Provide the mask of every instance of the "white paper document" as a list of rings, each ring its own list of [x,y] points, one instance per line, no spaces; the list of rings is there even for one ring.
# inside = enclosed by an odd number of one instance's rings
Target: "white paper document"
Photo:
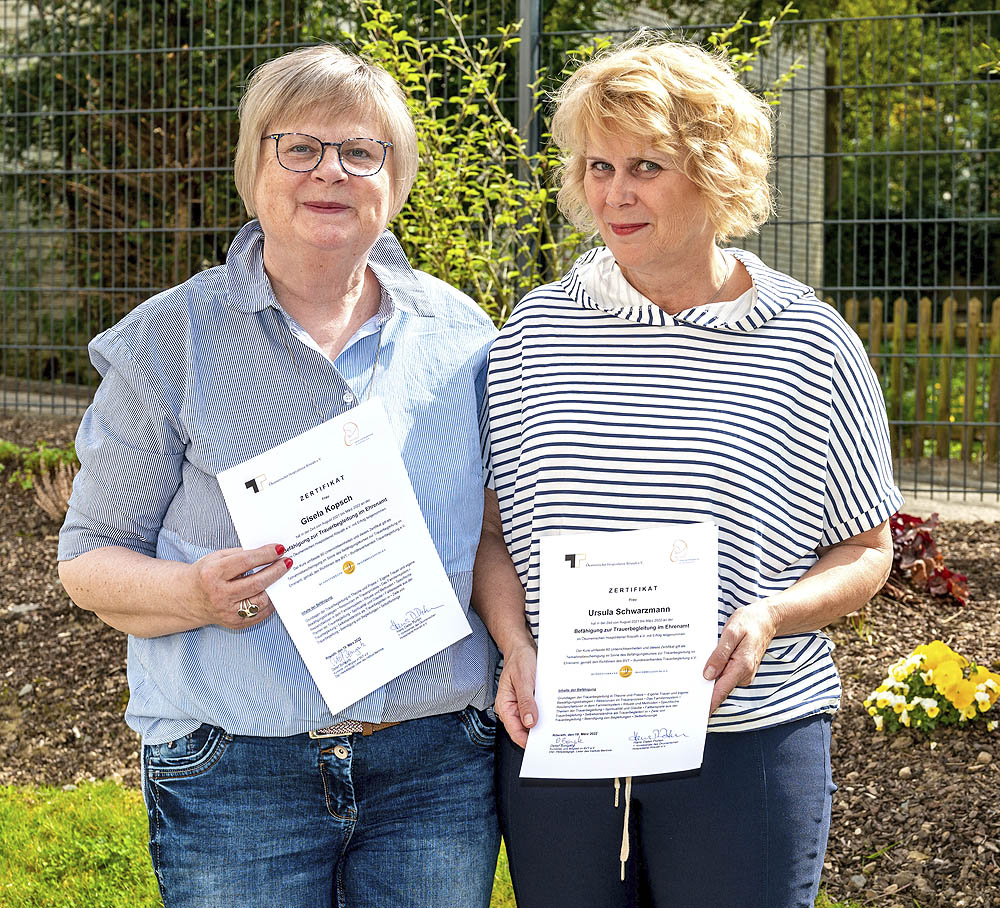
[[[542,537],[540,545],[540,595],[539,642],[535,696],[538,706],[537,724],[530,730],[521,772],[522,777],[575,779],[637,776],[695,769],[701,765],[713,684],[701,675],[718,637],[718,579],[717,528],[711,524],[686,524],[623,532],[600,532]]]
[[[421,513],[382,403],[375,398],[217,476],[242,545],[246,548],[281,542],[294,563],[289,572],[268,588],[268,594],[326,702],[334,714],[472,632],[444,570]]]

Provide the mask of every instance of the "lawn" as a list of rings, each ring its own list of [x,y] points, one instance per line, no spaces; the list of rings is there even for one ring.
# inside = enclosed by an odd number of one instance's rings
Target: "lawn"
[[[108,781],[65,790],[50,788],[0,787],[0,908],[147,908],[162,908],[146,847],[146,816],[139,792]],[[491,908],[515,908],[505,853],[501,850],[496,872]],[[821,895],[816,908],[854,908],[854,903],[832,903]]]

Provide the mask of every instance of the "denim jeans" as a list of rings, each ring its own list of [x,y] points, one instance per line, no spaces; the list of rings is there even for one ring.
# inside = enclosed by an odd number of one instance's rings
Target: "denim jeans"
[[[284,738],[238,737],[206,724],[182,739],[143,748],[143,782],[150,829],[150,854],[166,908],[488,908],[499,843],[493,784],[494,722],[471,706],[464,711],[408,721],[372,734],[314,740],[305,735]]]
[[[501,730],[497,764],[500,816],[518,908],[812,908],[819,883],[830,823],[833,786],[830,771],[830,718],[822,715],[754,731],[708,734],[700,771],[633,779],[630,831],[631,851],[624,884],[620,879],[619,851],[622,839],[623,803],[615,810],[612,780],[562,781],[519,779],[522,752]]]

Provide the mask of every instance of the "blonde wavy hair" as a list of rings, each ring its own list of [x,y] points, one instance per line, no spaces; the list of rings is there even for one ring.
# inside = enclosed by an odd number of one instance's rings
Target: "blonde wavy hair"
[[[250,216],[256,216],[254,200],[260,157],[263,148],[262,137],[277,126],[278,118],[287,125],[316,111],[327,112],[333,117],[375,115],[384,134],[369,137],[393,142],[385,161],[392,179],[392,202],[390,220],[404,205],[417,173],[418,157],[416,132],[401,88],[387,71],[333,45],[319,45],[300,48],[266,62],[255,69],[249,78],[239,106],[240,127],[234,166],[236,187]]]
[[[669,158],[700,190],[718,242],[753,233],[767,220],[773,210],[772,191],[767,179],[771,161],[773,113],[770,107],[739,83],[724,54],[710,54],[694,44],[658,40],[654,34],[642,33],[628,43],[604,52],[579,67],[554,95],[553,140],[563,153],[558,200],[559,209],[578,229],[595,230],[595,221],[585,198],[584,183],[588,140],[596,136],[633,138],[639,148],[651,146]]]

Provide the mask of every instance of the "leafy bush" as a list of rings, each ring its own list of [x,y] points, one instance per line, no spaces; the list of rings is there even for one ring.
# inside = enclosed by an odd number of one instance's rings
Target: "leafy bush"
[[[414,265],[469,293],[501,325],[523,294],[567,269],[584,236],[565,227],[554,208],[551,178],[558,160],[553,149],[534,152],[513,121],[510,104],[502,99],[519,33],[519,22],[505,25],[473,43],[464,36],[464,18],[443,2],[437,10],[450,34],[436,41],[421,41],[404,27],[403,15],[374,0],[363,7],[367,18],[358,30],[345,36],[363,56],[389,71],[403,87],[418,136],[420,167],[406,207],[392,226]]]
[[[944,560],[931,534],[938,523],[938,516],[935,512],[927,520],[900,512],[892,516],[889,520],[893,543],[893,564],[890,582],[894,578],[920,589],[925,589],[935,596],[950,598],[964,606],[968,602],[967,577],[952,571],[944,566]]]
[[[0,439],[0,469],[12,468],[8,481],[12,483],[18,483],[23,489],[28,490],[34,487],[35,476],[41,473],[54,473],[64,466],[72,467],[80,465],[73,443],[65,448],[50,447],[43,441],[39,441],[33,449]]]
[[[899,659],[889,668],[887,676],[863,703],[879,731],[896,732],[902,727],[911,727],[927,733],[939,725],[957,725],[984,720],[990,730],[996,730],[998,721],[985,718],[1000,696],[1000,675],[970,661],[939,640],[917,646],[909,656]]]

